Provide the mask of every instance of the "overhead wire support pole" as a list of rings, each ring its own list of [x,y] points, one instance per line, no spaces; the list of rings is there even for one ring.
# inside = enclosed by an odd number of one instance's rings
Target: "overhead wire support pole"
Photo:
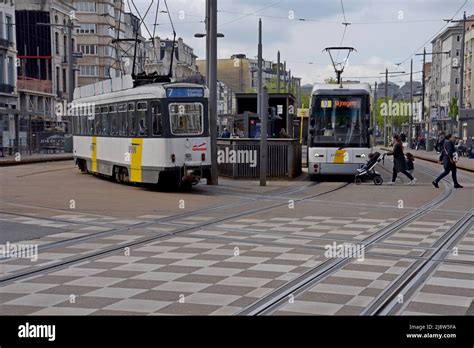
[[[409,122],[408,141],[408,146],[410,147],[412,142],[412,138],[413,118],[413,59],[412,57],[410,64],[410,107]],[[424,98],[424,95],[421,97]]]
[[[379,74],[385,74],[385,102],[387,107],[386,109],[390,115],[390,132],[389,132],[388,131],[388,124],[387,119],[388,115],[384,115],[384,146],[388,146],[388,142],[390,138],[389,133],[390,133],[391,137],[393,134],[393,130],[394,126],[393,117],[391,110],[391,107],[389,107],[388,94],[388,80],[389,74],[396,74],[401,75],[405,74],[405,71],[388,71],[387,67],[385,71]]]
[[[281,74],[280,67],[280,51],[278,51],[277,56],[277,78],[276,85],[277,93],[280,93],[280,85],[281,83],[280,78]]]
[[[217,151],[217,0],[207,0],[209,11],[209,27],[206,34],[209,39],[209,69],[208,73],[209,93],[210,93],[209,102],[210,137],[211,143],[211,170],[210,181],[208,178],[208,184],[213,185],[218,185],[218,174]]]
[[[258,86],[259,90],[258,97],[258,102],[261,126],[260,149],[260,156],[259,160],[260,164],[260,186],[266,186],[267,162],[267,137],[268,115],[268,95],[267,88],[263,86],[263,59],[262,36],[262,22],[259,18],[258,45],[258,79],[259,81]]]

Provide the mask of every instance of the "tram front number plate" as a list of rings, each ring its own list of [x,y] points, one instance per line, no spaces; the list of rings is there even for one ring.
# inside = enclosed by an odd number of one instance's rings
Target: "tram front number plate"
[[[192,159],[192,155],[190,154],[185,154],[185,161],[191,161]]]

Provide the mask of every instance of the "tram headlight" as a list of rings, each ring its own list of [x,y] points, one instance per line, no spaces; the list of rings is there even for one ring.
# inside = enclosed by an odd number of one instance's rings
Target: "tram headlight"
[[[174,163],[176,161],[176,157],[175,154],[172,154],[171,157],[171,161]]]
[[[203,163],[206,159],[206,157],[205,153],[202,153],[201,156],[201,160]]]

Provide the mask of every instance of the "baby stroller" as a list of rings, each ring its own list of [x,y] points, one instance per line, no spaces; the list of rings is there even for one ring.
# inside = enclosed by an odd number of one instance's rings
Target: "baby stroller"
[[[385,157],[378,152],[369,155],[369,159],[363,167],[357,170],[358,173],[355,176],[355,181],[356,185],[360,185],[364,179],[373,180],[375,185],[382,185],[383,179],[380,174],[375,171],[375,166]]]

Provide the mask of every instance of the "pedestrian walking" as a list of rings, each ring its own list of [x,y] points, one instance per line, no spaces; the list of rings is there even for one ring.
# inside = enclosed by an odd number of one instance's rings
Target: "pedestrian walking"
[[[454,188],[463,188],[463,186],[458,183],[457,178],[457,169],[456,162],[458,158],[454,143],[455,139],[454,135],[448,134],[446,137],[444,142],[442,146],[442,150],[440,159],[444,167],[444,170],[432,183],[434,187],[439,188],[438,183],[446,176],[451,172],[454,185]]]
[[[393,150],[387,153],[388,156],[394,156],[394,165],[393,169],[392,180],[389,184],[391,185],[395,184],[396,179],[399,172],[403,173],[406,176],[410,179],[409,185],[414,185],[417,181],[407,170],[407,162],[403,150],[403,146],[400,137],[397,135],[393,135],[393,144],[394,142]]]

